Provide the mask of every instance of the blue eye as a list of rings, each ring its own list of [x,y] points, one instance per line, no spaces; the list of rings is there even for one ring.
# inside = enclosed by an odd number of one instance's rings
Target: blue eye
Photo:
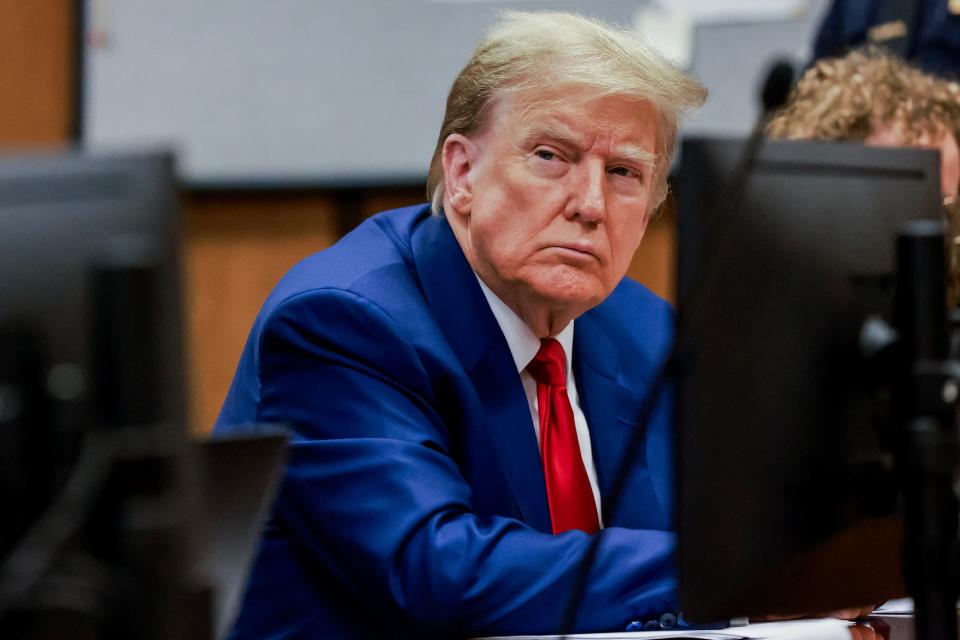
[[[545,149],[539,149],[534,152],[538,157],[544,160],[548,160],[548,161],[556,159],[557,155],[553,152],[549,150]]]

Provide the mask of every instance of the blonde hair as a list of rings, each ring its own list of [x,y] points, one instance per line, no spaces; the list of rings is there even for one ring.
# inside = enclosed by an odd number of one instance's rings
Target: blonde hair
[[[945,132],[960,132],[960,85],[923,72],[908,65],[896,57],[872,47],[853,51],[842,57],[821,59],[805,72],[785,105],[772,119],[767,127],[767,134],[773,138],[840,140],[863,140],[881,125],[893,125],[902,136],[904,144],[909,145],[926,136],[935,137]]]
[[[453,133],[469,135],[480,130],[495,100],[508,94],[521,93],[527,96],[547,95],[566,85],[594,91],[596,96],[622,95],[652,102],[660,117],[658,148],[654,177],[656,186],[650,209],[656,209],[666,196],[666,179],[676,139],[679,119],[687,111],[703,104],[707,90],[695,79],[681,71],[642,43],[631,32],[582,16],[559,12],[509,12],[504,13],[477,47],[466,65],[454,81],[447,100],[445,114],[428,174],[427,191],[434,213],[441,214],[444,188],[441,152],[446,138]]]

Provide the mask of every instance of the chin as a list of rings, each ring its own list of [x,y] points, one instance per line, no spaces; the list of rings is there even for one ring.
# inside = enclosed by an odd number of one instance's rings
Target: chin
[[[580,308],[584,311],[602,302],[609,292],[603,287],[594,282],[584,282],[577,279],[566,279],[562,281],[549,281],[535,284],[532,288],[537,296],[555,305]]]

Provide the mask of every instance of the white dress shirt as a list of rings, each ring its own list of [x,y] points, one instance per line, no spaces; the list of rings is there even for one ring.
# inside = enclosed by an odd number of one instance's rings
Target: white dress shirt
[[[536,382],[526,368],[540,349],[541,341],[518,316],[477,277],[481,288],[505,338],[521,379],[531,413],[533,426],[539,448],[540,440],[540,430]],[[575,321],[571,321],[555,338],[562,345],[566,358],[566,370],[567,390],[573,413],[579,447],[597,510],[599,524],[603,527],[600,505],[600,498],[587,421],[579,403],[579,398],[572,369],[572,352]]]

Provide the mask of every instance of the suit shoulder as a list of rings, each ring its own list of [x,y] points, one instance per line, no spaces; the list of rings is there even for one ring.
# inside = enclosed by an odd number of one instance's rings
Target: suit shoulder
[[[621,313],[625,311],[635,320],[651,328],[659,326],[672,332],[675,321],[675,313],[672,305],[640,283],[629,278],[623,278],[602,306],[608,306]]]
[[[642,368],[649,369],[666,357],[672,347],[675,330],[675,316],[672,306],[666,301],[635,281],[624,278],[605,301],[584,315],[582,324],[588,331],[599,331],[623,353],[631,354],[629,359]]]
[[[264,311],[271,309],[286,299],[317,289],[332,289],[353,290],[362,282],[370,280],[371,274],[378,273],[381,277],[392,272],[402,278],[411,276],[412,255],[410,239],[414,230],[430,212],[428,204],[408,207],[382,212],[367,219],[333,245],[298,262],[283,276],[264,303]]]

